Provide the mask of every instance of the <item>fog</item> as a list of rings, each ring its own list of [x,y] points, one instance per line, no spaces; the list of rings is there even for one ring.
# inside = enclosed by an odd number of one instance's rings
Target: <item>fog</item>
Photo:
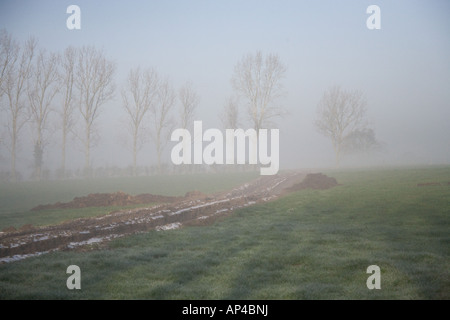
[[[0,29],[4,29],[20,44],[33,35],[38,41],[38,48],[61,54],[69,45],[78,48],[89,45],[101,50],[117,67],[114,77],[116,88],[113,99],[105,102],[95,123],[99,139],[91,152],[91,167],[126,167],[132,164],[130,138],[125,128],[126,116],[121,95],[130,68],[154,68],[163,77],[167,77],[177,92],[189,80],[199,98],[194,120],[202,120],[204,128],[222,128],[220,115],[228,98],[234,94],[231,82],[235,66],[242,57],[260,51],[265,55],[274,53],[287,68],[282,82],[285,94],[278,101],[288,113],[283,117],[277,118],[273,127],[280,129],[280,169],[326,168],[335,166],[333,146],[330,139],[320,134],[315,126],[318,104],[328,88],[338,86],[347,90],[360,90],[367,100],[367,118],[381,147],[374,151],[342,156],[341,167],[450,164],[450,42],[450,3],[446,1],[233,1],[108,1],[72,1],[0,1]],[[54,173],[61,163],[61,135],[53,112],[48,121],[50,135],[44,150],[43,167]],[[27,180],[33,167],[33,128],[27,123],[20,132],[17,155],[17,168]],[[5,109],[6,99],[3,95],[1,101],[1,119],[0,172],[11,170],[7,131],[9,122]],[[67,167],[74,171],[84,167],[83,144],[71,134],[68,142]],[[138,153],[138,166],[156,166],[155,144],[149,139]],[[81,9],[81,29],[69,30],[65,23],[70,16],[65,9],[74,3]],[[380,7],[381,29],[370,30],[365,23],[370,16],[365,9],[372,3]],[[242,129],[252,127],[242,102],[239,108]],[[172,115],[178,128],[180,121],[180,103],[177,99]],[[162,162],[171,164],[170,150],[176,143],[170,142],[165,149]],[[61,96],[56,96],[51,105],[55,110],[61,105]]]

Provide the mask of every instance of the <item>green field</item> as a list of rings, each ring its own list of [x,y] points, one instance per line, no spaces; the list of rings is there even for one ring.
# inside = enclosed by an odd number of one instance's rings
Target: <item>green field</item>
[[[231,216],[208,226],[186,227],[176,230],[160,232],[155,231],[110,241],[107,249],[78,252],[58,252],[7,264],[0,265],[0,298],[5,299],[444,299],[450,299],[450,167],[418,168],[327,171],[328,175],[336,178],[341,185],[328,190],[302,190],[275,201],[238,210]],[[42,196],[47,197],[45,202],[67,201],[77,194],[68,195],[65,183],[56,183],[41,190],[34,183],[22,183],[22,187],[9,190],[2,185],[2,211],[0,220],[17,212],[22,214],[20,225],[33,213],[25,211]],[[130,181],[126,183],[134,186],[137,191],[121,190],[134,194],[143,192],[182,194],[198,184],[200,191],[210,191],[228,187],[250,177],[227,175],[229,180],[214,175],[195,178],[190,185],[181,183],[178,179],[193,179],[186,177],[171,177],[172,182],[166,185],[163,180],[150,191]],[[81,268],[81,290],[66,289],[66,268],[73,263]],[[369,290],[366,286],[367,275],[366,270],[369,265],[378,265],[381,269],[381,290]],[[95,192],[111,192],[114,186],[121,186],[119,182],[110,180],[103,188],[91,186]],[[418,187],[417,183],[438,182],[442,185]],[[3,206],[6,197],[3,191],[15,196]],[[14,203],[28,194],[28,203]],[[66,199],[59,199],[59,194],[65,194]],[[62,190],[52,190],[56,186]]]

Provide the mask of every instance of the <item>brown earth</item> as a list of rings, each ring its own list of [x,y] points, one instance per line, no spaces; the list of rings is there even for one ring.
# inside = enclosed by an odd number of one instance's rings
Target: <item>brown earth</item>
[[[442,184],[438,182],[430,182],[426,183],[418,183],[417,185],[418,187],[431,186],[442,186]],[[447,185],[450,185],[450,182],[448,182]]]
[[[303,181],[294,185],[287,190],[290,192],[297,191],[305,189],[316,189],[323,190],[338,186],[338,184],[335,178],[327,176],[321,173],[315,173],[313,174],[308,174]]]
[[[176,201],[179,197],[175,197],[147,194],[142,194],[135,196],[130,195],[120,191],[115,193],[101,193],[89,194],[88,196],[76,197],[71,201],[66,203],[60,203],[60,202],[53,204],[39,205],[31,209],[33,211],[52,209],[58,209],[81,208],[89,207],[120,206],[125,206],[138,204],[159,203],[170,203]]]
[[[296,172],[290,172],[271,176],[262,176],[257,179],[225,192],[207,195],[197,191],[188,192],[185,197],[168,197],[148,195],[131,196],[120,192],[112,194],[98,194],[77,198],[67,204],[46,205],[61,209],[71,205],[80,206],[97,205],[124,205],[135,204],[137,200],[145,203],[160,202],[164,199],[164,203],[146,208],[127,209],[113,212],[99,217],[83,218],[65,222],[60,224],[42,227],[24,226],[18,230],[11,228],[0,234],[0,263],[13,261],[40,254],[58,250],[70,250],[84,248],[89,245],[103,243],[115,238],[151,230],[165,230],[174,229],[187,225],[205,225],[230,214],[236,209],[256,204],[274,200],[290,192],[307,188],[325,189],[337,185],[335,179],[319,174],[308,174],[305,179],[305,174]]]
[[[18,231],[17,230],[15,227],[11,226],[6,228],[5,228],[1,231],[7,233]]]

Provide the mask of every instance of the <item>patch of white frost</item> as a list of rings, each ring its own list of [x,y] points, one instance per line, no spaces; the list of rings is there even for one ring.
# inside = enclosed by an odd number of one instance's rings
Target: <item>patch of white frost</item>
[[[177,223],[173,223],[162,226],[159,226],[154,229],[157,231],[163,231],[177,229],[180,227],[181,227],[181,223],[175,222]]]
[[[51,251],[46,251],[42,252],[38,252],[31,254],[21,254],[0,258],[0,263],[8,263],[25,259],[30,257],[37,256],[50,252]]]

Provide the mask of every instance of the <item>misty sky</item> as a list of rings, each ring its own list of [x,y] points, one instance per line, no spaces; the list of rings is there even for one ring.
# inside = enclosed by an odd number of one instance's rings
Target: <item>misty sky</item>
[[[338,85],[345,89],[363,91],[367,99],[368,115],[377,137],[385,146],[382,152],[364,158],[364,164],[432,163],[450,163],[450,1],[256,1],[195,0],[187,1],[0,1],[0,29],[4,28],[17,40],[22,41],[33,35],[38,39],[40,47],[60,53],[68,46],[94,45],[98,48],[103,48],[106,55],[117,63],[116,84],[119,88],[124,84],[127,72],[133,67],[155,67],[159,73],[170,78],[176,88],[191,80],[200,98],[196,119],[203,120],[203,127],[220,127],[219,115],[228,96],[233,94],[230,81],[235,64],[245,55],[260,50],[264,53],[276,53],[287,67],[284,84],[287,95],[282,101],[289,112],[288,116],[277,121],[280,132],[280,162],[282,167],[299,168],[331,166],[335,163],[331,142],[316,132],[314,125],[317,105],[325,90],[331,86]],[[98,149],[92,153],[94,167],[106,164],[125,166],[132,163],[131,155],[120,145],[123,113],[121,109],[121,98],[118,91],[114,100],[103,106],[103,112],[98,122],[101,134]],[[76,3],[81,9],[81,30],[67,30],[66,25],[66,7]],[[369,30],[366,26],[367,14],[366,9],[371,3],[381,7],[381,30]],[[147,164],[153,160],[154,147],[149,142],[139,155],[139,164]],[[79,143],[71,152],[71,165],[83,167],[83,149]],[[48,147],[44,161],[58,165],[60,153],[56,147]],[[32,153],[22,147],[18,157],[24,167],[32,164]],[[25,128],[21,137],[24,145],[30,130]],[[344,157],[344,164],[357,160]],[[6,160],[5,169],[10,165]]]

